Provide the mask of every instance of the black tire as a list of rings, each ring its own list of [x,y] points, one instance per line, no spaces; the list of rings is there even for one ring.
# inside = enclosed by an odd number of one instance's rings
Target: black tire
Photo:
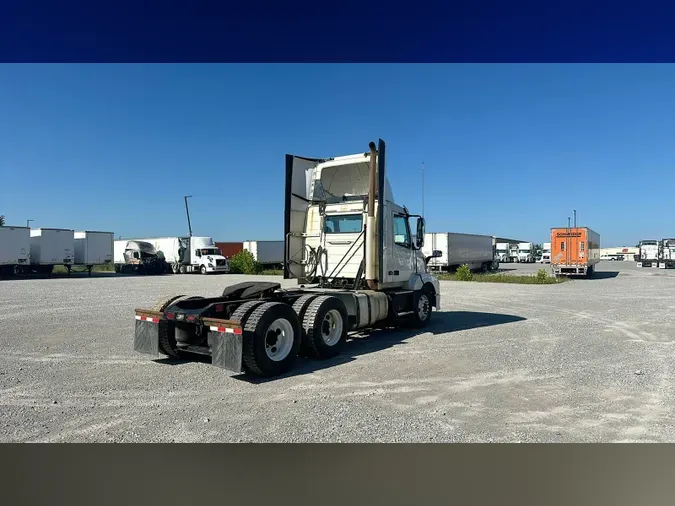
[[[427,287],[423,287],[422,289],[414,292],[413,295],[413,304],[412,325],[417,328],[422,328],[427,326],[431,320],[432,308],[432,299],[433,295]]]
[[[348,317],[345,305],[339,298],[331,296],[319,296],[312,301],[304,314],[303,321],[304,338],[303,347],[312,357],[319,359],[325,359],[334,357],[339,354],[346,340],[348,329]],[[336,342],[328,343],[325,339],[326,333],[330,332],[331,325],[337,326],[337,322],[332,322],[328,319],[336,316],[336,311],[341,318],[342,329]]]
[[[307,294],[300,297],[294,302],[292,307],[297,315],[300,322],[303,323],[305,314],[311,303],[314,300],[320,295],[316,294]],[[304,333],[305,335],[304,324],[302,329],[303,337],[303,343],[304,341]]]
[[[174,323],[167,320],[162,320],[158,323],[159,329],[159,352],[164,355],[174,358],[179,358],[180,356],[176,345],[175,334],[175,328]],[[161,298],[152,308],[153,311],[161,312],[172,303],[188,297],[185,295],[173,295]]]
[[[243,327],[245,325],[246,321],[255,308],[256,308],[264,303],[264,301],[249,301],[251,302],[246,302],[239,306],[232,315],[230,319],[238,322]]]
[[[295,363],[301,343],[301,329],[297,316],[290,305],[274,302],[267,302],[256,307],[247,319],[244,325],[243,336],[243,356],[244,364],[248,371],[259,376],[268,377],[277,376],[288,372]],[[288,353],[279,360],[272,360],[265,349],[269,347],[271,351],[275,353],[275,345],[278,341],[271,343],[269,339],[275,335],[269,334],[270,327],[276,320],[286,320],[293,332],[292,339]],[[278,331],[276,335],[281,335]]]
[[[207,269],[205,265],[203,265],[200,267],[200,271],[202,275],[206,275],[207,273]]]
[[[590,266],[587,271],[587,278],[591,278],[594,276],[595,272],[595,266]]]

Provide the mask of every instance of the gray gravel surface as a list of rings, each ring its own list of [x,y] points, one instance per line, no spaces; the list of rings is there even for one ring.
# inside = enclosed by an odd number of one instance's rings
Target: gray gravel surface
[[[244,280],[243,276],[180,275],[160,277],[106,276],[0,281],[0,442],[205,442],[218,441],[247,442],[478,442],[675,441],[675,385],[672,379],[675,332],[675,272],[636,268],[633,262],[602,262],[596,279],[543,286],[442,282],[443,307],[426,331],[381,331],[349,341],[342,356],[328,362],[302,361],[291,375],[263,383],[235,376],[201,361],[179,363],[166,360],[153,361],[132,351],[135,307],[152,305],[161,296],[175,293],[218,295],[225,285]],[[539,265],[516,266],[536,270]]]

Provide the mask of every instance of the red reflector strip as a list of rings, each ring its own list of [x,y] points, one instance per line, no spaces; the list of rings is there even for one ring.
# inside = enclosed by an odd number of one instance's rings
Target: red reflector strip
[[[230,328],[220,327],[214,326],[210,326],[210,330],[214,332],[223,333],[243,334],[242,333],[242,329],[240,328],[234,328],[236,329]]]
[[[151,317],[136,315],[135,318],[137,320],[150,322],[154,323],[158,323],[159,321],[159,319],[155,317]]]

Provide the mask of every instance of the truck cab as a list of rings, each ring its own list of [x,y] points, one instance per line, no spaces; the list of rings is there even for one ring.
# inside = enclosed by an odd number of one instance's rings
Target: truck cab
[[[668,269],[675,268],[675,238],[663,238],[659,243],[658,267],[662,269]]]
[[[199,237],[193,236],[191,237],[180,238],[178,255],[180,259],[180,263],[178,269],[180,273],[189,272],[199,272],[203,274],[216,273],[225,273],[229,272],[229,259],[224,257],[221,252],[215,245],[211,237]]]
[[[132,241],[127,242],[124,248],[122,263],[115,263],[115,271],[121,273],[158,274],[163,274],[168,270],[168,266],[161,257],[159,257],[155,248],[151,243],[143,241]]]
[[[532,243],[519,243],[517,251],[518,262],[523,263],[530,263],[534,262],[534,251]]]
[[[509,243],[496,243],[495,248],[495,256],[497,261],[504,263],[510,262],[510,247]]]
[[[643,240],[639,242],[638,249],[638,256],[637,267],[658,267],[659,249],[659,241],[655,240]]]

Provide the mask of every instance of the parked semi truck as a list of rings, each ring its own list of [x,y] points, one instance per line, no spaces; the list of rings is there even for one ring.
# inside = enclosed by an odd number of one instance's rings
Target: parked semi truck
[[[600,260],[600,237],[598,233],[587,227],[551,228],[551,264],[554,275],[559,276],[585,276],[592,277],[595,271],[595,267]]]
[[[250,252],[258,263],[264,266],[282,266],[284,262],[284,240],[280,241],[244,241],[243,248]]]
[[[61,265],[68,267],[72,265],[74,261],[74,230],[70,229],[48,228],[30,229],[30,270],[39,274],[43,274],[51,276],[54,266]]]
[[[494,240],[493,236],[457,233],[427,233],[424,239],[424,255],[432,256],[434,250],[440,251],[440,256],[431,259],[428,264],[429,270],[437,270],[444,271],[453,270],[466,263],[470,269],[485,271],[496,269],[499,262],[495,255]]]
[[[638,249],[638,254],[637,267],[658,267],[659,251],[659,240],[643,240],[639,242]]]
[[[30,229],[27,227],[5,226],[0,226],[0,277],[11,277],[16,274],[25,272],[30,267]]]
[[[511,261],[510,254],[510,250],[511,246],[510,243],[495,243],[495,255],[497,260],[502,263],[507,263]]]
[[[658,267],[664,269],[668,269],[675,268],[675,238],[664,238],[659,242],[658,261]]]
[[[136,240],[116,240],[114,243],[114,265],[115,272],[126,274],[136,273],[139,274],[163,274],[170,272],[170,268],[163,259],[158,254],[153,244],[147,242]]]
[[[546,264],[550,264],[551,262],[551,243],[549,242],[544,242],[542,248],[542,255],[540,261],[542,263]]]
[[[114,264],[114,236],[113,232],[86,231],[79,231],[74,233],[74,266],[83,266],[90,276],[94,266],[101,265]],[[70,274],[72,267],[69,265],[67,269]]]
[[[530,243],[518,243],[517,248],[517,261],[520,263],[531,263],[535,262],[534,244]]]
[[[430,322],[433,307],[440,310],[440,293],[438,280],[427,272],[426,263],[430,258],[423,255],[425,219],[396,204],[386,175],[385,144],[381,139],[378,146],[371,142],[367,153],[320,159],[286,155],[285,211],[284,216],[284,279],[297,279],[299,286],[283,289],[278,282],[245,282],[226,287],[220,297],[210,297],[177,295],[159,300],[155,306],[135,311],[134,350],[151,355],[187,356],[191,353],[210,355],[212,364],[237,373],[246,372],[263,376],[275,376],[290,370],[300,352],[322,360],[338,354],[350,332],[379,327],[396,327],[408,323],[421,328]],[[417,232],[414,242],[411,228]]]
[[[174,274],[181,274],[198,272],[203,274],[214,273],[229,273],[229,259],[223,257],[220,251],[215,245],[211,237],[193,237],[170,237],[138,238],[133,240],[152,244],[158,256],[164,260]]]

